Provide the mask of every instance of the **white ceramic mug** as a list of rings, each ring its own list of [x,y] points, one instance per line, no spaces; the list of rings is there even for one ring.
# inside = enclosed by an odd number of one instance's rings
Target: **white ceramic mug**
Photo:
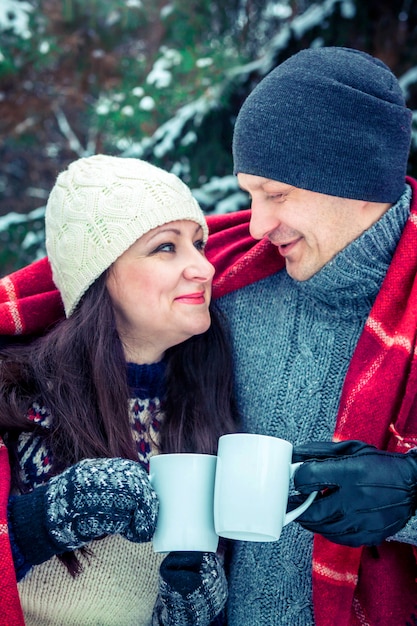
[[[259,542],[269,542],[278,540],[283,527],[304,512],[314,499],[316,492],[309,495],[303,504],[286,514],[291,477],[300,463],[292,463],[292,444],[286,440],[264,435],[237,433],[220,437],[219,442],[215,485],[214,508],[215,528],[218,535],[231,539]]]
[[[212,455],[187,453],[163,454],[150,457],[150,481],[157,495],[159,502],[159,510],[156,528],[153,538],[153,547],[155,552],[188,551],[216,552],[219,538],[215,531],[213,509],[215,476],[217,457]]]

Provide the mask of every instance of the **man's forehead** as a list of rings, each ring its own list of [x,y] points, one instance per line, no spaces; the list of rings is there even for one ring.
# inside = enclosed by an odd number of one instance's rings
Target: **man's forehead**
[[[278,188],[283,191],[288,190],[292,188],[292,186],[286,183],[272,179],[267,178],[250,174],[237,173],[237,176],[239,184],[243,189],[250,190],[264,189],[267,190],[271,188],[278,189]]]

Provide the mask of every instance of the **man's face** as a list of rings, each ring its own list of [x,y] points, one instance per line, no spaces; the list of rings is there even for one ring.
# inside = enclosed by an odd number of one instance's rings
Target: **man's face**
[[[274,244],[285,259],[287,272],[294,280],[303,281],[312,277],[339,252],[371,226],[388,209],[389,205],[336,197],[294,187],[288,184],[257,176],[239,173],[238,177],[239,185],[250,194],[252,201],[251,209],[250,234],[258,240],[266,237]]]

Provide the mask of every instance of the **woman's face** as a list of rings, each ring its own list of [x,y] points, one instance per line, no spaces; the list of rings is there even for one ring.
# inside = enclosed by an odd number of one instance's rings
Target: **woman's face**
[[[138,363],[151,363],[160,360],[167,349],[184,341],[192,336],[205,332],[210,326],[209,306],[214,268],[205,257],[202,228],[195,222],[186,220],[177,220],[153,229],[140,238],[114,262],[108,273],[107,286],[114,308],[117,328],[124,348],[126,360]]]

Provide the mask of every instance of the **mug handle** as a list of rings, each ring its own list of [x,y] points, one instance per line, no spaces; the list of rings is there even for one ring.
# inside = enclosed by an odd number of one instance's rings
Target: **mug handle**
[[[313,490],[308,496],[304,502],[296,508],[286,514],[284,519],[283,526],[284,526],[293,521],[300,515],[308,508],[315,498],[318,492]],[[297,463],[292,463],[290,466],[290,478],[292,478],[294,474],[296,469],[303,463],[299,462]]]

